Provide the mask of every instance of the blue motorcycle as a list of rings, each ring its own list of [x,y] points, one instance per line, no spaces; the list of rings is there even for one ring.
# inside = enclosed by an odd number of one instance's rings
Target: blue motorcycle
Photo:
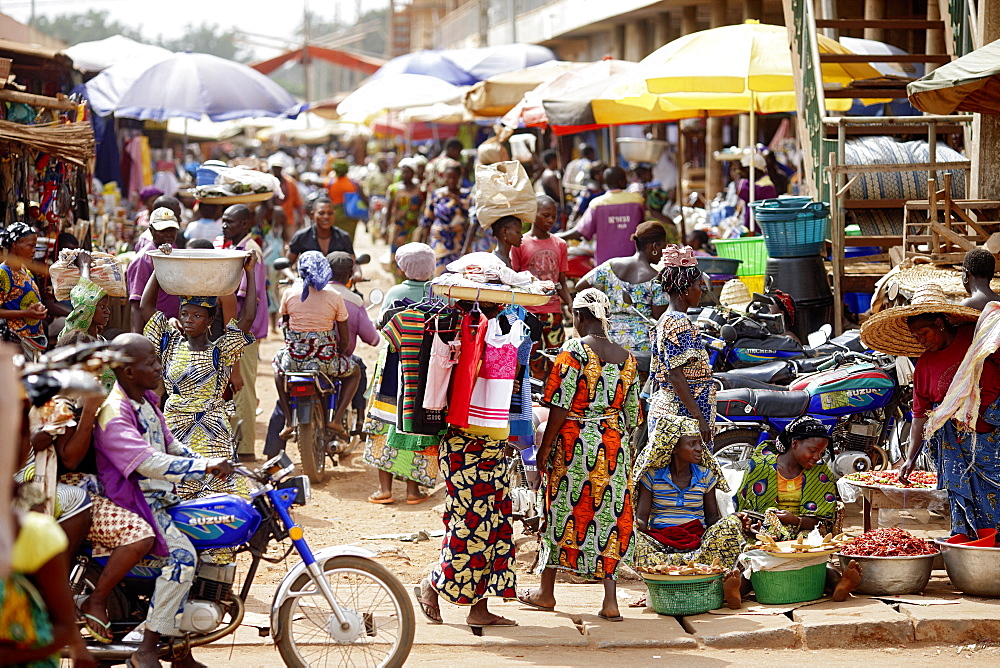
[[[177,526],[187,535],[199,553],[215,548],[234,548],[251,556],[240,590],[234,591],[237,563],[217,564],[200,557],[189,597],[184,606],[180,627],[185,635],[161,646],[161,659],[183,655],[187,648],[206,645],[235,632],[243,620],[246,602],[261,560],[278,563],[295,550],[301,559],[285,576],[272,599],[269,631],[286,666],[301,667],[355,662],[375,666],[402,666],[412,646],[415,628],[414,610],[401,583],[390,571],[374,560],[374,552],[353,546],[335,546],[313,552],[291,514],[292,507],[309,503],[310,483],[306,476],[289,477],[295,466],[284,451],[254,472],[242,466],[235,468],[256,486],[250,501],[223,493],[177,503],[168,510]],[[159,569],[157,561],[151,556],[136,566],[107,599],[114,641],[107,645],[91,642],[88,648],[102,666],[123,663],[137,647],[122,640],[145,620]],[[85,553],[78,556],[71,574],[71,586],[78,601],[89,594],[107,560]],[[277,560],[266,556],[272,541],[290,540],[291,545]]]
[[[815,417],[827,426],[831,433],[830,468],[838,477],[852,472],[887,469],[891,464],[889,452],[905,441],[909,423],[910,390],[897,381],[895,359],[881,354],[836,353],[833,358],[820,365],[819,372],[797,378],[786,390],[744,388],[724,390],[716,394],[717,413],[714,452],[722,464],[735,468],[744,468],[754,450],[761,442],[772,439],[794,419],[803,415]]]

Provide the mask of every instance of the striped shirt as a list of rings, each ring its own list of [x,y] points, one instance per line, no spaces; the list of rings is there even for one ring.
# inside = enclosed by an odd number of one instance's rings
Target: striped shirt
[[[713,489],[717,482],[716,476],[708,469],[699,465],[691,464],[691,480],[689,486],[682,490],[675,486],[670,477],[669,467],[648,471],[641,479],[641,484],[652,491],[652,503],[648,526],[655,529],[681,525],[694,520],[704,522],[704,495]]]
[[[401,384],[399,395],[400,399],[397,428],[404,432],[413,432],[420,371],[419,355],[424,333],[425,313],[412,308],[398,312],[387,322],[382,331],[393,350],[399,353],[400,374]]]

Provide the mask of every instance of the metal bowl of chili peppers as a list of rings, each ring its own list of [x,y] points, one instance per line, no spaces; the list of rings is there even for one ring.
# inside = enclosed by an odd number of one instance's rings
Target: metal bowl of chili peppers
[[[874,529],[855,539],[838,553],[842,568],[846,568],[851,559],[857,561],[862,569],[862,578],[855,592],[861,594],[883,596],[921,593],[928,583],[938,548],[928,541],[918,538],[899,528]]]
[[[935,541],[940,548],[948,575],[953,585],[962,592],[975,596],[992,597],[1000,597],[1000,548],[994,547],[947,543],[945,539]]]

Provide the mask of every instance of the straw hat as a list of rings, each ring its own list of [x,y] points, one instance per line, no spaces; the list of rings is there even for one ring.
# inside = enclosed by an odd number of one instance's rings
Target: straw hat
[[[944,314],[952,325],[975,323],[980,315],[980,311],[948,302],[941,286],[936,283],[926,283],[916,289],[909,305],[893,307],[872,316],[861,328],[861,338],[864,344],[873,349],[886,354],[910,357],[918,357],[926,351],[908,329],[907,318],[917,315],[931,313]]]
[[[746,312],[752,300],[752,296],[747,287],[740,279],[731,279],[725,283],[722,289],[719,300],[722,305],[736,310]]]

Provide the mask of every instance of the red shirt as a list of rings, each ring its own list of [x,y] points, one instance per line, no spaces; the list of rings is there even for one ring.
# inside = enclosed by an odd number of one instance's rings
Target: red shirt
[[[973,324],[959,327],[955,340],[945,350],[923,353],[917,361],[913,376],[913,417],[922,419],[933,407],[944,399],[948,389],[965,355],[971,346],[975,328]],[[980,415],[1000,397],[1000,364],[996,353],[985,360],[980,380],[981,395],[980,402]],[[992,431],[994,427],[980,419],[977,424],[977,431],[981,433]]]
[[[528,234],[522,237],[521,246],[511,248],[510,254],[513,270],[518,271],[527,271],[540,280],[550,280],[558,286],[560,275],[568,272],[568,251],[566,241],[552,235],[543,240]],[[560,313],[560,297],[556,293],[545,305],[528,307],[529,311],[536,313]]]

